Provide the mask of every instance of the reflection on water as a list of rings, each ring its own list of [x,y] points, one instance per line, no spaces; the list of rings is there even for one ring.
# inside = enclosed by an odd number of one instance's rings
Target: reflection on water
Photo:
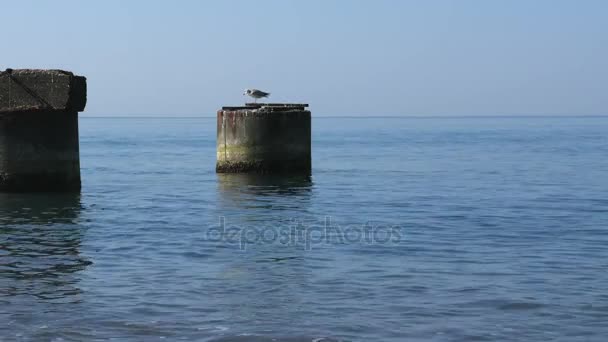
[[[290,195],[297,195],[309,193],[313,184],[311,176],[307,175],[271,175],[249,174],[217,174],[220,190],[226,193],[244,193],[257,196]]]
[[[228,211],[232,209],[271,209],[275,212],[279,211],[286,215],[290,211],[301,212],[308,207],[313,187],[313,182],[311,177],[307,175],[271,175],[249,174],[218,174],[218,184],[220,209]]]
[[[80,227],[76,224],[81,210],[80,196],[72,194],[30,194],[26,195],[14,194],[0,194],[0,297],[21,297],[25,305],[33,296],[36,300],[67,301],[77,301],[80,292],[77,286],[78,278],[75,274],[91,263],[80,255],[81,233]],[[21,299],[11,298],[13,302]]]
[[[223,337],[218,339],[214,339],[209,342],[339,342],[339,340],[328,338],[301,337],[283,337],[257,336],[247,335],[245,336],[237,336]]]
[[[247,322],[254,321],[259,322],[257,328],[263,331],[266,323],[279,322],[287,326],[298,313],[305,300],[301,290],[309,285],[311,270],[308,259],[309,255],[301,246],[291,242],[294,219],[302,219],[310,215],[308,212],[313,191],[313,182],[310,176],[300,176],[244,174],[218,174],[218,207],[220,214],[225,217],[227,230],[236,229],[236,243],[219,241],[226,247],[226,256],[223,260],[217,286],[213,286],[213,297],[223,298],[222,302],[215,303],[228,314],[235,330],[240,326],[247,326]],[[221,341],[242,341],[247,340],[270,341],[275,338],[247,335],[247,339],[238,336],[226,337]],[[313,341],[313,338],[305,338],[292,341]],[[251,295],[252,289],[264,289],[256,292],[255,296]],[[266,321],[259,321],[260,317],[264,317]]]
[[[0,193],[0,223],[3,225],[16,225],[23,224],[46,225],[57,223],[73,223],[78,217],[81,209],[80,194],[6,194]]]

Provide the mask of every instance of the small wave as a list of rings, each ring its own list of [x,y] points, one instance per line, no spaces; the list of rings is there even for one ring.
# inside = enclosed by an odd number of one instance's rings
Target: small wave
[[[538,309],[544,306],[543,304],[531,302],[512,302],[514,303],[509,303],[499,306],[500,311],[501,310],[531,310]]]
[[[331,338],[323,337],[308,337],[304,336],[286,337],[261,336],[255,335],[243,334],[239,334],[241,335],[227,336],[207,341],[210,342],[347,342],[345,341]]]

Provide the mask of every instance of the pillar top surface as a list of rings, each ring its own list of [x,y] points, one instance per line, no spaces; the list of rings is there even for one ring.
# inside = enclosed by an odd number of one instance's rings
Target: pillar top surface
[[[0,113],[43,111],[83,111],[86,105],[87,97],[87,86],[85,77],[75,75],[71,72],[62,70],[52,69],[45,70],[41,69],[8,69],[0,72]]]

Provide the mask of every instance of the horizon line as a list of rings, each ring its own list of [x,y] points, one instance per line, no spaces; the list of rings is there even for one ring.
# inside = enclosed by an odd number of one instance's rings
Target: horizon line
[[[608,114],[583,114],[579,115],[573,114],[501,114],[497,115],[378,115],[374,116],[370,115],[313,115],[314,118],[407,118],[423,118],[421,119],[429,118],[597,118],[608,117]],[[79,117],[82,118],[132,118],[185,119],[209,119],[216,118],[216,116],[199,116],[181,115],[177,116],[161,115],[113,115],[109,116],[99,115],[88,115],[80,113]]]

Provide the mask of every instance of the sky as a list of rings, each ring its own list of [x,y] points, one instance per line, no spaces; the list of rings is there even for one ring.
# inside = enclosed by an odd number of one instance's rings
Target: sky
[[[323,116],[578,115],[608,115],[608,0],[368,0],[306,0],[204,1],[106,0],[102,1],[60,0],[2,0],[0,68],[54,68],[68,70],[88,78],[88,103],[85,114],[92,116],[212,116],[221,106],[242,104],[246,100],[242,93],[245,88],[256,88],[271,92],[271,102],[304,102],[310,104],[313,115]]]

